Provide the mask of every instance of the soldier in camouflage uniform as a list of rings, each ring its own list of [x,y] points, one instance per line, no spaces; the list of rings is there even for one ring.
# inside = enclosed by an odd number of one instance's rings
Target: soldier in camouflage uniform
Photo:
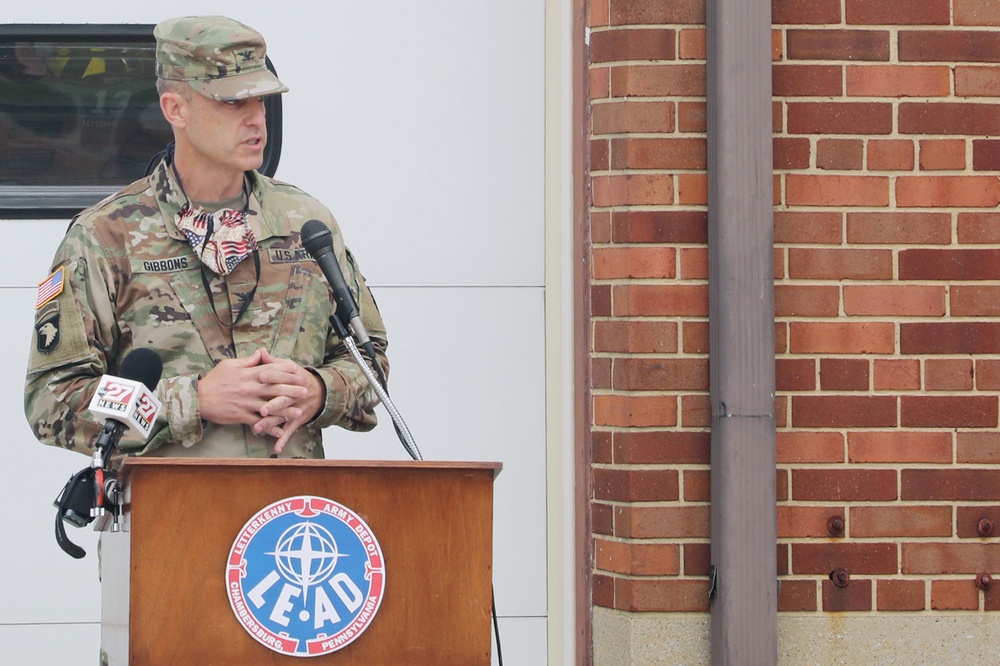
[[[121,452],[163,456],[254,457],[323,457],[321,428],[335,424],[354,431],[374,428],[377,397],[328,322],[335,306],[323,273],[300,244],[301,224],[318,218],[332,230],[336,258],[358,302],[361,318],[376,348],[379,363],[387,373],[385,325],[329,210],[301,190],[258,174],[266,138],[262,96],[288,90],[265,66],[265,44],[259,32],[224,17],[189,17],[162,22],[156,27],[158,87],[162,112],[174,128],[175,148],[152,174],[76,216],[56,254],[50,278],[40,286],[26,385],[25,411],[36,437],[42,442],[90,454],[104,422],[88,412],[89,401],[102,374],[116,375],[123,359],[133,348],[148,347],[160,353],[164,370],[156,392],[164,407],[147,442],[121,441]]]

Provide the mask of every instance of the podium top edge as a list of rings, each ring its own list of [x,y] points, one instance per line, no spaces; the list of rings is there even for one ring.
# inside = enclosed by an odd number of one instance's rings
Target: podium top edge
[[[270,458],[195,458],[173,457],[142,457],[132,456],[124,459],[121,471],[152,466],[186,468],[208,467],[249,468],[266,467],[283,468],[329,468],[346,469],[357,468],[418,470],[492,470],[494,478],[499,474],[503,467],[502,462],[476,461],[353,460]]]

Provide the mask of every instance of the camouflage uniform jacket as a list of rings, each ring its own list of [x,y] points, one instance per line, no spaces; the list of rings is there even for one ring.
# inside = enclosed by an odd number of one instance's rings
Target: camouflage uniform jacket
[[[162,165],[152,174],[80,214],[71,225],[54,258],[52,269],[65,268],[64,291],[36,309],[34,337],[26,380],[25,413],[36,437],[43,443],[91,453],[104,422],[88,412],[89,401],[102,374],[116,375],[122,360],[133,348],[148,347],[160,353],[164,370],[156,391],[163,407],[147,443],[122,439],[119,450],[124,453],[218,457],[265,457],[271,454],[274,438],[255,435],[249,426],[211,424],[200,419],[197,378],[225,358],[246,357],[262,346],[278,357],[289,358],[314,371],[326,386],[326,402],[317,417],[292,435],[281,457],[324,457],[321,428],[335,424],[354,431],[374,428],[377,397],[328,321],[336,305],[322,272],[301,245],[299,231],[304,222],[318,218],[332,230],[335,255],[358,302],[362,320],[372,339],[382,368],[388,373],[385,329],[372,296],[344,243],[331,212],[301,190],[250,172],[249,220],[259,244],[260,274],[258,282],[252,257],[243,260],[224,278],[208,271],[216,313],[203,288],[200,262],[174,221],[185,200],[169,167]],[[258,285],[250,306],[235,326],[229,325],[256,281]]]

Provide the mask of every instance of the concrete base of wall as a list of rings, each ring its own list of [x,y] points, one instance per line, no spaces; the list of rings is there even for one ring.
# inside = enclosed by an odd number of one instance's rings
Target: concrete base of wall
[[[996,638],[1000,633],[1000,614],[902,615],[884,614],[876,615],[780,615],[778,624],[779,660],[780,666],[841,665],[894,666],[924,664],[960,664],[964,666],[997,664]],[[599,666],[661,665],[666,666],[703,666],[710,663],[709,617],[705,615],[630,613],[594,607],[593,616],[594,665]]]

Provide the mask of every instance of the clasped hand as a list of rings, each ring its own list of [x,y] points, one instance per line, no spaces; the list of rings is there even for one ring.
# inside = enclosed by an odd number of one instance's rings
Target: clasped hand
[[[223,360],[199,380],[198,385],[201,418],[220,425],[244,424],[251,426],[257,435],[265,434],[276,438],[275,453],[280,454],[291,435],[300,427],[312,419],[323,406],[325,398],[323,383],[313,373],[292,360],[277,358],[261,347],[249,357]]]

